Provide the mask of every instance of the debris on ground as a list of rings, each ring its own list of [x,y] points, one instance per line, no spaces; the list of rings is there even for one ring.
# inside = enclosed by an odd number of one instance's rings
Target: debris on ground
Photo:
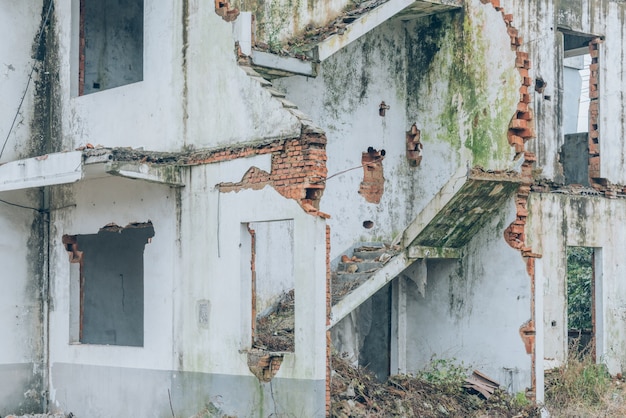
[[[354,249],[354,252],[360,256],[354,255],[350,256],[346,254],[341,256],[341,262],[344,265],[338,271],[334,271],[331,277],[332,287],[331,296],[333,305],[337,304],[341,299],[365,282],[378,270],[400,252],[399,245],[383,244],[378,245],[365,245]]]
[[[274,352],[294,352],[295,307],[294,289],[284,293],[265,316],[257,318],[253,348]]]
[[[332,358],[331,393],[331,416],[337,418],[360,417],[376,418],[381,417],[485,417],[520,418],[541,417],[539,409],[528,401],[522,402],[498,388],[487,400],[478,395],[477,391],[464,389],[462,381],[454,382],[431,382],[419,376],[403,375],[390,376],[386,383],[380,383],[373,374],[364,368],[352,366],[343,355],[334,354]]]
[[[15,415],[6,415],[5,418],[73,418],[73,414],[71,414],[67,415],[62,413],[59,413],[55,414],[37,414]]]

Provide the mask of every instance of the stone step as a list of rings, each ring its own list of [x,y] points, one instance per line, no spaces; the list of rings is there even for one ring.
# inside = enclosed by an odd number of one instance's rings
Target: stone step
[[[354,253],[353,254],[356,258],[364,260],[374,260],[378,258],[383,254],[387,252],[389,252],[384,249],[378,250],[367,250],[355,249]]]
[[[334,280],[334,284],[338,284],[348,282],[360,281],[364,281],[371,276],[375,272],[363,273],[358,273],[360,272],[352,273],[343,272],[338,272],[333,276]]]

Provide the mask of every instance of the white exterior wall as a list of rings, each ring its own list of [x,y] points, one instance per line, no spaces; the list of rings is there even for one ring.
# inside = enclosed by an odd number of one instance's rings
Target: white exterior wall
[[[40,208],[42,196],[36,191],[0,192],[0,236],[0,263],[3,267],[0,301],[0,329],[2,333],[2,347],[0,351],[0,414],[37,412],[42,408],[41,392],[45,376],[44,355],[44,328],[41,297],[45,256],[45,243],[40,239],[44,226],[44,216],[29,208]],[[33,146],[32,129],[35,85],[38,75],[36,71],[28,89],[26,89],[34,61],[33,56],[42,16],[42,1],[17,2],[2,0],[0,4],[0,58],[0,139],[0,148],[5,147],[0,160],[2,164],[29,154]],[[9,205],[5,201],[27,207],[23,208]],[[25,99],[19,109],[23,95]]]
[[[478,370],[495,379],[509,392],[516,393],[531,387],[531,356],[527,354],[519,332],[520,327],[531,318],[531,280],[526,271],[526,266],[520,252],[510,247],[502,237],[502,230],[515,218],[515,209],[512,202],[504,207],[467,246],[462,260],[429,260],[425,296],[420,295],[417,286],[411,281],[406,280],[406,352],[398,355],[404,356],[408,373],[413,373],[428,366],[433,359],[454,359],[465,366]]]
[[[542,265],[544,286],[536,290],[543,293],[544,306],[543,315],[544,334],[537,337],[544,340],[545,367],[549,368],[563,363],[567,353],[566,246],[596,247],[596,275],[596,324],[604,330],[598,335],[597,356],[598,361],[606,363],[611,374],[621,373],[626,363],[626,336],[623,332],[626,308],[626,287],[620,278],[626,276],[626,265],[623,261],[622,239],[626,222],[626,201],[555,194],[532,194],[530,202],[529,242],[534,251],[542,255]]]
[[[286,91],[288,97],[324,129],[327,135],[328,176],[357,167],[327,181],[320,209],[331,214],[332,258],[338,257],[358,241],[390,240],[403,230],[408,224],[461,166],[479,164],[492,168],[507,168],[512,166],[513,151],[506,142],[508,124],[515,111],[521,80],[515,68],[515,54],[511,49],[502,15],[490,5],[483,5],[477,0],[468,3],[466,11],[471,29],[465,36],[471,40],[461,47],[454,42],[462,21],[451,20],[448,14],[442,14],[435,32],[425,18],[406,23],[399,20],[390,20],[321,63],[318,78],[292,77],[275,81]],[[369,146],[386,151],[383,167],[386,187],[379,204],[368,203],[358,192],[362,178],[361,155]],[[458,85],[454,59],[459,57],[459,49],[474,59],[468,73],[477,79],[488,76],[497,82],[479,84],[484,90],[474,99],[471,85]],[[422,164],[417,168],[410,168],[406,158],[405,133],[415,121],[420,130],[424,148]],[[487,120],[501,130],[483,134],[493,145],[485,152],[469,139],[477,130],[472,128],[473,106],[486,109],[480,120]],[[391,107],[381,118],[378,111],[381,100]],[[430,61],[422,56],[427,54],[424,43],[436,50]],[[362,224],[366,219],[374,222],[373,229],[365,230]]]
[[[30,85],[10,136],[9,132],[28,82],[29,75],[34,61],[32,57],[41,22],[42,6],[42,1],[15,2],[11,0],[1,0],[0,5],[0,34],[3,40],[0,44],[0,56],[2,60],[0,67],[0,94],[3,98],[0,102],[0,147],[8,140],[0,161],[4,162],[13,160],[28,152],[33,114],[35,84],[38,74],[34,73],[35,78]]]
[[[170,380],[138,378],[143,372],[159,370],[169,372],[174,369],[173,346],[173,321],[175,286],[177,275],[179,247],[176,193],[174,189],[144,182],[113,177],[106,177],[77,183],[73,186],[62,186],[53,192],[54,201],[61,206],[70,206],[53,212],[51,244],[51,298],[49,334],[50,394],[53,408],[86,416],[105,416],[124,414],[136,416],[152,416],[164,407],[162,394],[167,394]],[[111,222],[123,227],[133,222],[149,222],[153,223],[155,234],[150,243],[145,245],[143,257],[144,273],[144,347],[131,347],[70,343],[70,260],[62,242],[62,235],[93,234]],[[137,391],[137,384],[145,385],[145,391]],[[104,382],[100,374],[107,377]]]
[[[0,294],[0,329],[2,333],[2,345],[0,349],[0,415],[18,412],[25,413],[40,410],[41,404],[40,393],[45,372],[43,364],[44,343],[41,293],[43,268],[40,264],[44,256],[44,246],[39,240],[40,229],[43,225],[43,217],[32,210],[7,205],[0,201],[0,261],[3,271],[0,275],[2,290]],[[20,192],[0,192],[0,199],[30,207],[36,206],[40,202],[36,193]]]

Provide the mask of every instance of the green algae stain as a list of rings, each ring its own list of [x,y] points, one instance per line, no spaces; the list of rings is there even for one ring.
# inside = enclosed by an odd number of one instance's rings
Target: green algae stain
[[[514,64],[515,54],[510,50],[509,37],[503,22],[493,21],[502,17],[489,5],[481,5],[476,2],[468,2],[462,13],[450,13],[446,16],[422,20],[413,32],[414,40],[425,42],[427,53],[421,52],[421,61],[411,56],[411,46],[407,45],[409,56],[409,68],[419,75],[409,75],[407,82],[408,109],[417,109],[419,119],[428,118],[433,125],[432,132],[422,131],[424,142],[438,141],[450,144],[457,154],[472,159],[471,164],[488,167],[505,165],[510,158],[511,150],[507,138],[509,122],[514,114],[519,97],[518,92],[521,81]],[[502,35],[493,37],[493,27],[497,23],[502,29]],[[426,30],[430,31],[429,35],[422,34]],[[424,113],[432,113],[424,117]]]
[[[442,123],[447,125],[451,141],[458,137],[464,147],[471,152],[473,165],[489,166],[495,162],[505,161],[511,153],[507,138],[508,126],[518,98],[517,93],[516,72],[512,54],[510,69],[494,75],[495,63],[489,61],[494,59],[490,42],[499,41],[487,39],[483,29],[488,22],[488,18],[483,10],[473,11],[467,10],[463,17],[462,33],[457,35],[458,42],[455,47],[450,74],[447,102],[448,106],[442,115]],[[508,36],[505,32],[503,37],[508,45]]]

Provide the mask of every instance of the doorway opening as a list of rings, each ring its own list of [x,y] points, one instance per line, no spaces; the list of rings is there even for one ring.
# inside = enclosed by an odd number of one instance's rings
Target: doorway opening
[[[595,278],[595,249],[590,247],[573,247],[567,247],[567,316],[568,346],[569,350],[575,350],[577,354],[596,356],[596,312],[596,306],[595,295],[596,291]]]

